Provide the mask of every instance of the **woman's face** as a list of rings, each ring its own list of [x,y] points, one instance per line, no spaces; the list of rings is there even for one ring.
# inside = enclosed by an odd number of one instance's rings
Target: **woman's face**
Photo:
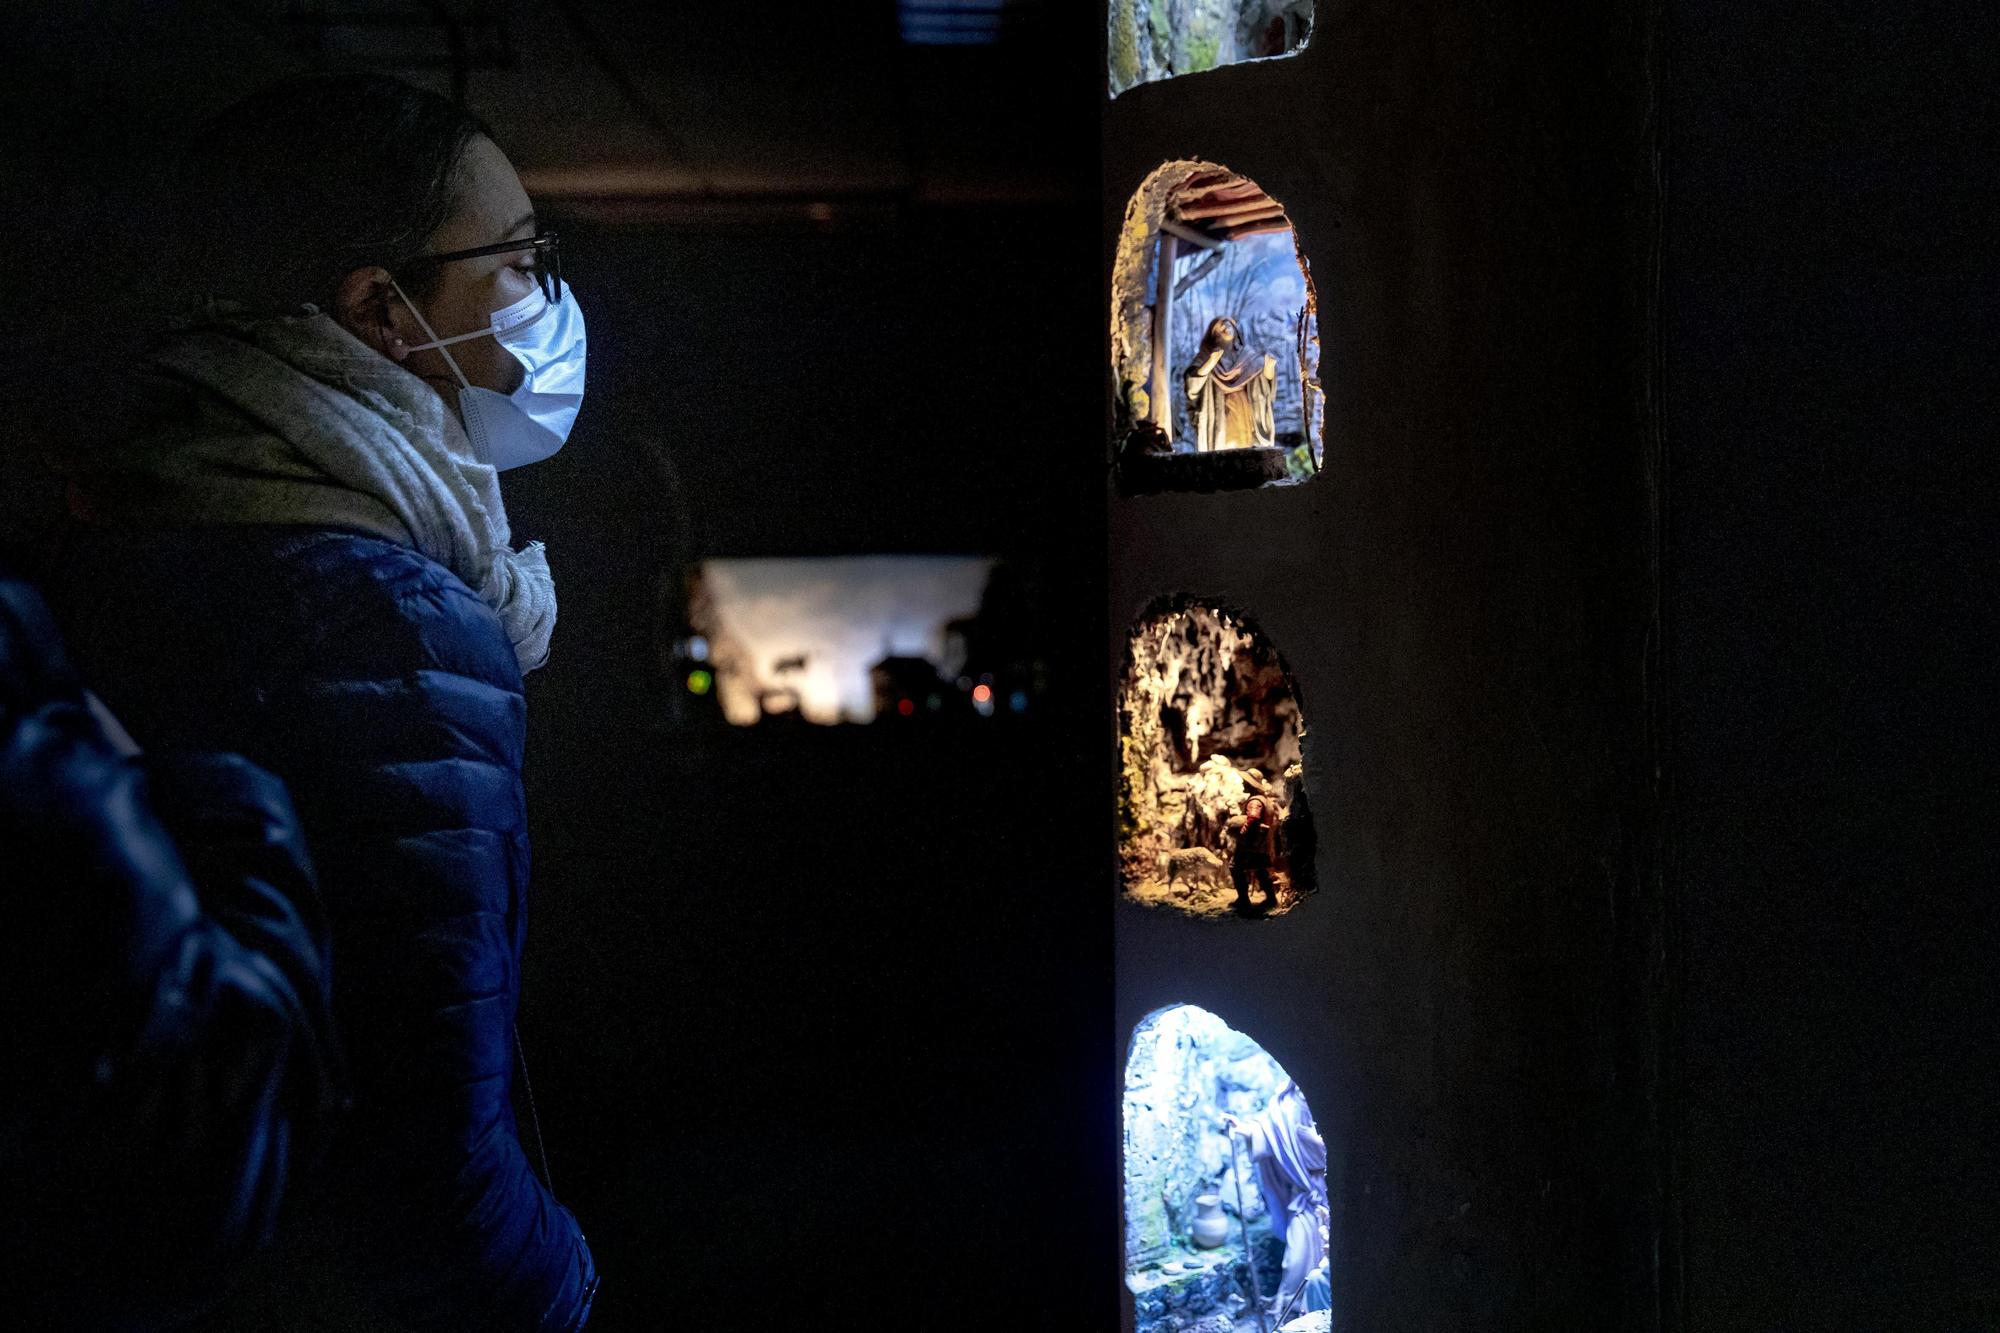
[[[1218,323],[1214,331],[1216,345],[1225,349],[1231,346],[1235,340],[1235,330],[1233,324],[1225,321]]]
[[[526,192],[509,160],[492,141],[480,136],[469,144],[459,163],[460,193],[456,210],[424,247],[436,254],[535,235],[537,225]],[[530,250],[451,261],[437,267],[433,289],[423,295],[411,294],[439,339],[487,327],[492,313],[525,297],[536,287],[528,268]],[[448,403],[455,403],[459,384],[441,350],[405,351],[405,347],[432,341],[390,288],[386,313],[391,329],[387,354],[438,390]],[[469,383],[503,393],[512,393],[524,380],[524,367],[491,336],[458,343],[447,349]]]

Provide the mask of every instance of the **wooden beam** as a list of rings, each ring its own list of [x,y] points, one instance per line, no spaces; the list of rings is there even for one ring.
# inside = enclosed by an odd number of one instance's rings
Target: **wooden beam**
[[[1178,210],[1178,218],[1185,222],[1215,220],[1256,215],[1270,216],[1283,214],[1283,207],[1267,196],[1263,196],[1248,202],[1213,204]]]
[[[1183,226],[1176,222],[1164,219],[1160,225],[1163,232],[1203,249],[1214,251],[1224,249],[1227,241],[1204,232]]]
[[[1179,207],[1206,202],[1244,200],[1265,197],[1266,192],[1252,181],[1238,181],[1237,183],[1194,191],[1181,191],[1176,194],[1175,201]]]
[[[1175,286],[1174,295],[1177,300],[1186,294],[1190,289],[1222,263],[1227,252],[1223,249],[1217,249],[1206,254],[1200,262]]]
[[[1177,193],[1192,193],[1244,179],[1226,171],[1211,171],[1194,174],[1184,181],[1178,189]]]
[[[1171,215],[1183,221],[1196,221],[1250,207],[1273,205],[1274,201],[1265,196],[1261,195],[1242,200],[1217,200],[1207,196],[1188,201],[1172,210]]]

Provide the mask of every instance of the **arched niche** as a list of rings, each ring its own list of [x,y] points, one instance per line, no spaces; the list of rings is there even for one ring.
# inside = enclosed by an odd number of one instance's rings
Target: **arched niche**
[[[1128,202],[1114,263],[1110,333],[1119,476],[1126,493],[1172,490],[1212,491],[1300,481],[1315,474],[1323,461],[1324,397],[1320,390],[1316,295],[1303,252],[1284,206],[1253,181],[1217,163],[1176,159],[1152,171]],[[1207,368],[1208,336],[1225,319],[1234,323],[1236,335],[1221,361]]]
[[[1315,0],[1110,0],[1108,7],[1108,82],[1113,97],[1137,85],[1249,61],[1287,56],[1302,49],[1311,33]]]
[[[1297,694],[1282,658],[1261,631],[1227,610],[1189,599],[1173,599],[1150,610],[1131,631],[1120,690],[1120,863],[1124,894],[1136,903],[1195,916],[1273,916],[1289,911],[1313,890],[1315,837],[1301,761],[1304,727]]]
[[[1197,1328],[1214,1333],[1282,1327],[1330,1306],[1324,1263],[1327,1247],[1326,1151],[1302,1092],[1261,1045],[1203,1008],[1182,1004],[1156,1011],[1137,1025],[1128,1051],[1123,1088],[1123,1172],[1126,1284],[1134,1303],[1137,1333],[1158,1333]]]

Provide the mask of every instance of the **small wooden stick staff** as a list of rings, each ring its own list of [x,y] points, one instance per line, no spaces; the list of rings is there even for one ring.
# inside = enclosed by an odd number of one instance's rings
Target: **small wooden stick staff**
[[[1302,307],[1295,321],[1296,335],[1296,351],[1301,390],[1302,430],[1308,462],[1315,474],[1320,468],[1320,462],[1314,451],[1313,431],[1312,394],[1317,385],[1317,377],[1309,373],[1310,336],[1307,321],[1308,307]]]
[[[1229,1134],[1232,1150],[1232,1173],[1238,1205],[1238,1217],[1260,1333],[1270,1333],[1255,1258],[1248,1231],[1242,1184],[1242,1176],[1237,1145],[1238,1130]]]

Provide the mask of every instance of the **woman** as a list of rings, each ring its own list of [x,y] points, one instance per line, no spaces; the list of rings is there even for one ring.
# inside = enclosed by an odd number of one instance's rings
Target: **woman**
[[[1275,445],[1274,407],[1276,361],[1272,356],[1255,352],[1244,345],[1241,328],[1235,319],[1224,316],[1211,321],[1184,380],[1194,421],[1197,450],[1204,453],[1223,448]]]
[[[143,744],[231,748],[276,772],[291,788],[321,879],[333,951],[334,1011],[354,1079],[354,1114],[275,1252],[232,1302],[223,1324],[248,1327],[572,1330],[584,1325],[598,1280],[578,1224],[531,1168],[510,1108],[528,857],[521,765],[524,731],[523,674],[546,661],[557,607],[541,546],[513,549],[495,471],[546,456],[561,444],[582,396],[582,319],[513,167],[477,120],[445,100],[379,76],[322,76],[280,83],[223,113],[200,138],[192,169],[211,203],[178,267],[207,287],[207,297],[148,357],[146,423],[129,438],[73,463],[71,497],[82,524],[63,579],[64,618],[88,671]]]

